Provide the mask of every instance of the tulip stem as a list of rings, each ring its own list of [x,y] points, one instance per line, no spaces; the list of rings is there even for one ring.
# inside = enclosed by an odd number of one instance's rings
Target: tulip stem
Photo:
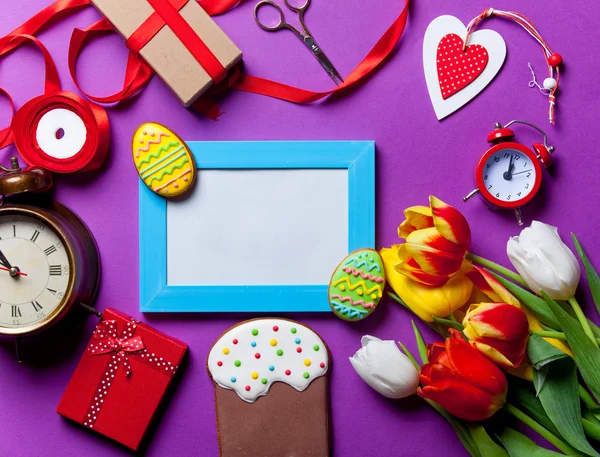
[[[564,333],[555,331],[534,330],[530,330],[530,334],[534,334],[544,338],[552,338],[567,341],[567,337]],[[600,338],[594,338],[594,340],[598,343],[600,343]]]
[[[518,284],[528,289],[528,286],[521,276],[511,270],[500,265],[494,262],[484,258],[468,252],[466,258],[484,267],[492,270],[496,272]]]
[[[507,403],[504,408],[507,412],[527,425],[564,453],[568,455],[577,455],[577,451],[565,443],[540,424],[517,408]]]
[[[599,347],[598,343],[588,321],[575,297],[572,297],[567,300],[571,305],[584,331],[593,342],[598,349]]]

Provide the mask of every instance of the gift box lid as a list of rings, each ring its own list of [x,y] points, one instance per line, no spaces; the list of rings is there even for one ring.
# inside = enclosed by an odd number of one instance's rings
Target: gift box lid
[[[102,320],[96,329],[65,391],[57,409],[59,414],[120,443],[132,449],[137,450],[187,351],[187,345],[110,307],[103,312]]]
[[[186,106],[193,104],[214,82],[208,73],[169,26],[165,24],[139,52],[139,53],[175,93]],[[178,10],[180,15],[200,38],[224,68],[228,71],[242,59],[242,52],[195,0],[165,0]],[[108,19],[126,40],[142,26],[148,26],[148,19],[156,12],[147,0],[91,0],[97,9]]]

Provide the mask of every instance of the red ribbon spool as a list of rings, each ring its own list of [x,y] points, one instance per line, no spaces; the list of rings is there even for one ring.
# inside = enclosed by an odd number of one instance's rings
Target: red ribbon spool
[[[42,43],[33,36],[25,34],[13,34],[0,40],[4,47],[0,49],[0,56],[9,52],[25,40],[36,45],[43,54],[46,73],[44,94],[34,98],[22,106],[14,116],[10,128],[0,132],[0,148],[8,145],[14,142],[17,149],[26,163],[32,166],[36,166],[58,173],[70,173],[96,170],[102,165],[108,152],[110,137],[109,119],[106,111],[101,106],[91,103],[75,94],[70,92],[61,91],[60,80],[52,57]],[[8,97],[12,106],[12,99],[3,89],[1,93]]]
[[[26,164],[39,166],[53,172],[62,173],[84,172],[96,170],[101,167],[108,153],[110,138],[109,120],[106,112],[102,107],[90,103],[72,92],[60,92],[52,94],[39,96],[29,101],[18,110],[12,123],[15,145]]]

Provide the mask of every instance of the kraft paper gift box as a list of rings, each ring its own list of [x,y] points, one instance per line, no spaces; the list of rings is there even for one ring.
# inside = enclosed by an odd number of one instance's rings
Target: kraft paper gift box
[[[229,71],[242,59],[242,52],[199,5],[196,0],[91,0],[97,9],[104,15],[127,41],[127,46],[142,57],[156,72],[186,106],[191,106],[206,90],[223,80]]]
[[[106,436],[134,450],[139,448],[143,438],[187,351],[187,345],[160,332],[118,311],[109,308],[103,312],[102,320],[98,325],[75,371],[57,408],[59,414],[80,424],[89,429]]]

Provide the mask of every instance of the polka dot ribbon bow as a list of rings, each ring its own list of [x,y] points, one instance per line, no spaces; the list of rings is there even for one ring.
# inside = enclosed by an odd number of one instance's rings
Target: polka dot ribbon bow
[[[118,364],[123,364],[126,376],[131,376],[131,367],[127,353],[133,353],[146,350],[141,336],[133,337],[137,323],[134,321],[127,322],[127,326],[122,333],[122,337],[118,339],[117,325],[117,321],[113,320],[101,321],[95,331],[93,336],[96,341],[92,340],[87,349],[91,355],[100,355],[110,353],[114,353],[118,360]]]

